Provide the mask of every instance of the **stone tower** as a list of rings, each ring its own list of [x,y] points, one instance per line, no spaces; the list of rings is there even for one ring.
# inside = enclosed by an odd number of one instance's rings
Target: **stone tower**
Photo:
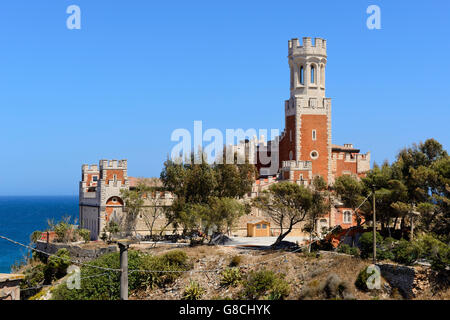
[[[82,180],[80,181],[79,196],[80,223],[82,228],[90,229],[91,233],[91,239],[97,239],[107,222],[112,218],[121,218],[123,211],[124,203],[121,197],[121,190],[129,190],[129,182],[127,174],[127,160],[100,160],[98,165],[82,165]]]
[[[316,37],[313,44],[311,38],[305,37],[301,46],[298,39],[288,40],[288,59],[290,70],[290,99],[285,102],[285,130],[281,136],[279,148],[280,165],[289,160],[297,166],[306,168],[312,166],[312,176],[320,175],[328,182],[332,181],[331,162],[332,145],[331,140],[331,99],[325,97],[325,70],[327,61],[326,40]]]

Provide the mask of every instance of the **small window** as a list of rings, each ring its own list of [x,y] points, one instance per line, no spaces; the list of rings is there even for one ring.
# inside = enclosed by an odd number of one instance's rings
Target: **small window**
[[[98,176],[93,176],[93,181],[96,182],[98,181]]]
[[[261,229],[261,224],[257,224],[256,227],[257,229]]]
[[[313,66],[311,66],[311,83],[313,83],[314,85],[315,81],[315,67]]]
[[[292,141],[292,130],[289,131],[290,137],[290,141]]]
[[[267,225],[266,224],[262,224],[262,228],[265,229],[267,229]]]
[[[304,70],[303,66],[300,67],[299,76],[299,80],[300,84],[304,84]]]
[[[112,202],[117,202],[117,198],[113,197],[115,198],[112,198]]]
[[[314,140],[315,142],[316,138],[316,130],[314,130],[316,129],[312,130],[312,140]]]
[[[352,215],[350,211],[344,211],[343,215],[344,215],[343,217],[344,223],[348,224],[352,223]]]
[[[317,159],[319,156],[318,152],[314,150],[312,151],[311,151],[310,155],[311,159]]]

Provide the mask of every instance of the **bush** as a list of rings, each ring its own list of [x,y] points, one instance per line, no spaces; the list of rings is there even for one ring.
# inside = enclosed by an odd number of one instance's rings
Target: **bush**
[[[47,261],[44,272],[45,278],[45,283],[50,284],[54,280],[59,279],[66,275],[67,269],[71,264],[69,252],[66,248],[62,248],[57,251],[56,255],[50,256]]]
[[[394,259],[396,262],[404,264],[409,265],[413,264],[420,256],[421,255],[421,251],[420,247],[418,247],[417,243],[412,243],[404,239],[401,239],[396,245],[393,249]]]
[[[350,289],[350,285],[346,282],[341,280],[338,275],[333,273],[328,276],[326,280],[320,282],[316,280],[311,281],[308,285],[303,288],[300,295],[300,299],[344,299],[351,300],[355,298]]]
[[[34,231],[30,236],[30,238],[31,242],[36,243],[41,237],[42,236],[42,232],[40,231]]]
[[[279,300],[283,299],[288,296],[290,291],[290,287],[286,280],[284,279],[285,275],[283,274],[276,274],[272,271],[266,270],[262,270],[257,272],[255,271],[250,272],[247,278],[244,282],[243,287],[244,287],[240,295],[242,299],[256,300],[261,298],[268,299]]]
[[[365,258],[372,257],[373,255],[373,233],[371,232],[366,232],[364,233],[363,233],[359,240],[360,247],[361,253],[361,257]],[[382,236],[377,232],[376,235],[376,240],[377,244],[382,244],[383,240]],[[377,256],[378,254],[378,249],[377,251]]]
[[[90,240],[90,230],[86,229],[77,229],[76,232],[78,236],[79,234],[79,238],[80,236],[87,244]]]
[[[236,267],[240,265],[242,261],[242,257],[238,255],[234,256],[233,257],[229,265],[231,267]]]
[[[190,281],[190,284],[186,287],[183,295],[183,299],[186,300],[198,300],[202,297],[205,292],[205,289],[204,289],[200,286],[198,282],[192,281]]]
[[[375,270],[370,273],[367,272],[368,267],[365,267],[364,269],[360,271],[355,282],[355,285],[359,290],[364,291],[369,291],[369,289],[367,286],[367,282],[370,276],[374,274],[375,274]]]
[[[53,291],[53,300],[112,300],[119,299],[120,291],[120,273],[115,271],[109,271],[101,270],[86,266],[81,267],[81,289],[75,290],[69,290],[64,282]],[[174,250],[159,256],[154,256],[146,254],[133,250],[128,250],[128,270],[184,271],[190,268],[187,261],[187,256],[180,254],[180,250]],[[144,288],[161,287],[172,282],[180,276],[180,272],[133,272],[129,274],[129,291]],[[119,253],[116,252],[103,255],[89,263],[93,265],[107,268],[120,269]]]
[[[241,282],[242,276],[240,269],[235,267],[230,269],[225,269],[221,274],[222,277],[220,281],[221,286],[228,287],[230,286],[235,287]]]
[[[429,261],[430,261],[432,268],[437,271],[441,271],[445,269],[450,263],[450,247],[446,244],[435,238],[431,235],[425,235],[417,238],[417,246],[421,248],[421,257]]]
[[[356,257],[360,255],[360,252],[358,248],[356,247],[351,247],[350,245],[342,243],[343,244],[340,244],[337,250],[337,252],[342,253],[348,254],[349,255],[356,256]]]

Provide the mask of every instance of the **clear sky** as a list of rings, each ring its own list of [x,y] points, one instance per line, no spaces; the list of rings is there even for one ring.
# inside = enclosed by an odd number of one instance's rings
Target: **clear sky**
[[[333,99],[333,144],[352,143],[363,152],[370,151],[375,162],[392,161],[400,148],[433,137],[450,149],[450,58],[450,1],[381,1],[301,1],[229,1],[45,0],[36,1],[6,0],[0,3],[0,132],[1,154],[0,195],[53,195],[77,193],[82,163],[98,163],[99,159],[128,159],[130,176],[159,176],[163,162],[175,143],[170,141],[171,132],[178,127],[193,130],[193,120],[202,120],[204,129],[249,128],[284,128],[284,100],[289,97],[289,71],[286,57],[288,40],[305,36],[326,38],[328,42],[327,96]],[[381,7],[381,30],[368,30],[366,8],[372,3]],[[66,8],[73,3],[81,8],[81,30],[68,30]]]

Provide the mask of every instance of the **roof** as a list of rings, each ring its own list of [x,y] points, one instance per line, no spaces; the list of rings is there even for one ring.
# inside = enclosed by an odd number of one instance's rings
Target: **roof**
[[[158,178],[146,178],[128,177],[129,185],[131,187],[135,187],[141,182],[142,182],[149,186],[160,187],[162,187],[162,183],[160,179]]]
[[[341,151],[348,152],[359,153],[360,151],[360,149],[357,149],[352,146],[354,145],[348,144],[347,144],[343,146],[338,145],[334,144],[332,144],[332,151]]]
[[[259,219],[261,220],[253,220],[246,223],[249,224],[254,224],[263,223],[271,225],[269,224],[271,223],[265,220]]]
[[[26,277],[22,274],[10,274],[0,273],[0,283],[3,282],[11,281],[20,280],[24,279]]]

